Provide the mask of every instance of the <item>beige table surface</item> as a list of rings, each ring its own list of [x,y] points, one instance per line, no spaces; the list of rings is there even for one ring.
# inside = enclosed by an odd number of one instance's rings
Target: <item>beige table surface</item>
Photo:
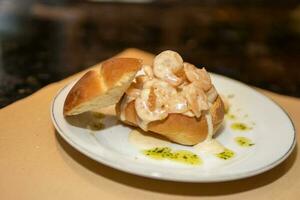
[[[237,199],[241,200],[256,199],[300,199],[300,157],[297,152],[298,146],[285,162],[267,172],[257,176],[237,181],[205,184],[197,183],[182,183],[154,180],[128,174],[105,166],[90,159],[78,152],[64,141],[56,132],[51,122],[50,115],[50,104],[56,93],[78,74],[65,80],[49,85],[30,96],[0,110],[0,199],[100,199],[104,200],[119,199],[170,199],[174,200],[181,199]],[[264,91],[262,92],[270,97],[282,106],[289,113],[298,131],[300,127],[300,100]],[[153,57],[152,55],[135,49],[128,49],[117,56],[143,58],[146,63],[150,63]],[[296,139],[300,141],[299,134]]]

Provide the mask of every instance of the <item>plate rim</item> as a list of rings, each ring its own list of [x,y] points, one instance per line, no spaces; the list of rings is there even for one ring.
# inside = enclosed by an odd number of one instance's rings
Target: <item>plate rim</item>
[[[293,140],[291,144],[285,153],[279,158],[273,162],[258,169],[252,170],[246,172],[229,175],[219,176],[209,178],[209,176],[204,178],[198,179],[194,179],[179,177],[173,177],[165,176],[161,173],[159,176],[152,174],[144,173],[139,171],[135,171],[123,166],[121,167],[111,162],[107,161],[100,156],[95,154],[77,143],[67,136],[59,125],[55,116],[54,112],[55,104],[57,99],[68,86],[75,83],[78,79],[69,82],[63,87],[58,91],[52,100],[50,110],[52,123],[59,134],[68,144],[84,155],[93,160],[100,163],[119,171],[148,178],[159,180],[172,181],[180,182],[203,183],[207,183],[224,182],[243,179],[251,177],[257,175],[261,174],[279,165],[290,156],[294,149],[296,145],[296,129],[293,121],[290,116],[284,108],[271,98],[259,91],[254,89],[250,86],[240,81],[221,75],[213,73],[210,73],[211,75],[228,80],[249,88],[253,91],[260,94],[264,98],[272,102],[285,114],[292,126],[293,136]]]

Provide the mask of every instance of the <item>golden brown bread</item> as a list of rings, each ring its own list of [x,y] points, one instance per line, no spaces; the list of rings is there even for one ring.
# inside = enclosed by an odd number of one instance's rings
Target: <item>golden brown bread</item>
[[[133,58],[114,58],[103,62],[99,70],[91,70],[84,74],[82,78],[75,84],[68,94],[64,104],[64,115],[74,115],[79,114],[83,112],[101,108],[109,106],[117,103],[130,85],[135,77],[136,73],[140,70],[142,64],[141,60]]]
[[[133,82],[136,74],[141,68],[141,61],[134,58],[114,58],[103,63],[99,70],[92,70],[86,73],[73,87],[70,91],[66,99],[64,106],[64,115],[74,115],[82,113],[82,112],[100,109],[116,104],[116,112],[118,117],[120,118],[120,110],[122,102],[121,97],[125,98],[126,94],[124,95],[125,92]],[[164,136],[172,141],[186,145],[194,145],[206,139],[208,135],[208,123],[204,112],[200,118],[185,116],[187,115],[170,113],[164,120],[151,121],[147,126],[148,130]],[[214,132],[216,131],[223,120],[224,116],[224,105],[219,95],[210,108],[212,119]],[[122,104],[126,106],[122,113],[126,120],[122,122],[139,128],[138,121],[135,105],[135,99],[127,104]]]
[[[154,121],[148,124],[148,130],[157,133],[166,137],[172,141],[182,144],[187,145],[194,145],[205,140],[208,134],[208,127],[206,119],[203,114],[198,120],[196,117],[189,117],[185,115],[179,114],[169,114],[167,118],[163,120],[159,121]],[[218,97],[210,108],[210,112],[212,116],[214,131],[215,132],[218,128],[222,122],[224,117],[224,106],[222,101],[220,97]],[[126,107],[124,111],[126,119],[125,123],[134,126],[138,127],[137,122],[137,115],[135,110],[134,101],[131,101]],[[116,105],[116,112],[118,117],[120,117],[120,113],[121,101]]]

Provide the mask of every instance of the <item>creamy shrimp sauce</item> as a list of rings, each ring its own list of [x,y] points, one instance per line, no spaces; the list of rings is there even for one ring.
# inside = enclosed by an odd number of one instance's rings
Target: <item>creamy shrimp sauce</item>
[[[204,152],[208,153],[217,154],[223,152],[225,149],[223,145],[221,144],[216,140],[212,138],[213,136],[214,131],[213,130],[213,126],[212,117],[210,113],[208,111],[205,115],[207,123],[208,131],[208,133],[206,139],[202,142],[194,146],[195,150],[199,151],[200,152]]]
[[[219,142],[213,139],[214,130],[210,108],[218,96],[217,92],[211,81],[210,77],[205,68],[200,69],[189,63],[183,61],[180,55],[173,51],[164,51],[155,57],[154,61],[152,66],[148,65],[144,65],[141,72],[137,75],[134,82],[126,92],[125,96],[122,100],[120,108],[120,117],[124,122],[126,119],[125,110],[128,104],[133,100],[135,108],[137,125],[143,130],[147,132],[149,123],[167,118],[170,113],[179,113],[186,116],[199,118],[204,117],[207,122],[208,132],[206,140],[194,146],[194,150],[198,152],[204,152],[217,154],[226,150]],[[169,146],[168,142],[142,134],[135,130],[130,134],[129,141],[135,146],[140,149],[149,149],[157,147],[164,147]]]
[[[120,117],[122,121],[126,121],[125,110],[129,102],[134,101],[134,103],[136,114],[136,120],[139,127],[145,131],[149,130],[147,125],[151,122],[166,119],[170,113],[179,113],[191,117],[195,117],[200,118],[205,113],[209,112],[210,108],[219,95],[212,83],[210,77],[205,68],[200,69],[189,63],[184,62],[180,55],[173,51],[167,51],[163,52],[156,56],[152,66],[148,65],[144,65],[142,68],[142,72],[137,75],[134,82],[126,92],[125,96],[122,100],[120,108]],[[212,130],[209,138],[213,134],[213,130]],[[213,129],[212,124],[209,128]]]
[[[129,141],[131,144],[139,149],[145,150],[146,149],[150,149],[158,147],[170,147],[171,143],[167,141],[154,137],[151,135],[138,130],[132,130],[129,135]]]

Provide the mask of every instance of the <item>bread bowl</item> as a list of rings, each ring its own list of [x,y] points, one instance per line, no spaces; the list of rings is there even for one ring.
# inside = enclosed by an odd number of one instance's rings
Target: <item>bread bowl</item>
[[[223,120],[225,111],[223,102],[212,83],[208,73],[203,69],[199,69],[191,64],[183,62],[182,58],[176,52],[170,51],[164,51],[155,58],[152,66],[143,65],[142,71],[135,79],[132,85],[125,93],[121,100],[116,104],[116,114],[123,123],[141,128],[145,131],[150,131],[164,136],[174,142],[185,145],[194,145],[206,140],[210,140],[219,127]],[[164,98],[171,92],[167,90],[171,90],[174,94],[170,95],[170,98],[166,100],[164,105],[166,112],[163,112],[163,106],[159,105],[158,117],[154,117],[155,113],[151,116],[151,106],[156,105],[159,97]],[[174,111],[174,106],[170,105],[174,102],[181,106],[173,99],[177,99],[185,90],[189,90],[187,94],[183,95],[188,101],[183,101],[187,106],[187,110],[178,109]],[[161,68],[168,67],[168,63],[172,63],[172,66],[177,65],[177,69],[171,72],[162,73],[157,75],[157,71]],[[139,106],[137,102],[145,90],[147,90],[144,104],[149,106]],[[196,101],[199,96],[207,102],[200,101],[200,105],[193,109],[193,101]],[[145,112],[150,116],[143,119],[142,109],[148,109]],[[172,77],[169,81],[166,73],[172,73]],[[160,65],[162,62],[162,66],[155,68],[155,65]],[[155,93],[156,95],[153,99],[151,94]],[[191,70],[196,73],[191,75]],[[161,95],[159,90],[163,90]],[[197,77],[198,71],[200,75]],[[155,112],[155,107],[152,112]],[[182,97],[180,100],[182,104]]]
[[[194,145],[204,141],[210,141],[222,122],[224,117],[224,104],[212,82],[209,75],[204,68],[200,69],[189,63],[184,62],[180,55],[173,51],[164,51],[155,57],[152,66],[148,65],[142,65],[142,61],[134,58],[114,58],[103,63],[99,70],[88,71],[73,87],[67,97],[64,106],[64,116],[75,115],[80,113],[110,106],[115,104],[116,114],[120,121],[126,124],[159,134],[174,142],[185,145]]]
[[[150,131],[162,135],[172,141],[180,144],[187,145],[194,145],[205,140],[208,135],[208,126],[207,121],[204,115],[200,118],[192,117],[180,114],[170,114],[166,119],[162,120],[155,121],[148,124],[148,131]],[[223,120],[224,114],[224,107],[220,97],[218,98],[210,109],[212,117],[213,125],[213,134],[217,131]],[[122,122],[132,126],[139,127],[137,120],[137,116],[136,111],[134,107],[134,100],[126,106],[125,110],[126,120],[122,121]],[[121,103],[119,102],[116,106],[116,112],[118,117],[120,118],[120,107]]]

